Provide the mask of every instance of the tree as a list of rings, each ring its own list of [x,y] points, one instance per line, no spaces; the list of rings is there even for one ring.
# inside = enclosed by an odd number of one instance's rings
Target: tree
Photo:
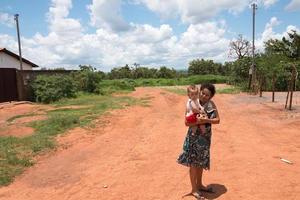
[[[292,30],[292,31],[288,33],[287,37],[283,37],[282,40],[275,39],[271,39],[265,42],[265,53],[268,58],[269,62],[271,62],[274,67],[271,73],[272,79],[272,91],[273,89],[272,101],[274,101],[274,95],[275,85],[279,86],[281,90],[282,89],[287,89],[293,91],[294,87],[290,88],[291,83],[287,87],[287,78],[291,82],[291,80],[297,78],[292,76],[287,69],[283,69],[287,67],[293,66],[295,71],[297,71],[296,67],[300,60],[300,35],[296,31]],[[293,102],[290,102],[290,106],[291,104]],[[292,97],[292,91],[291,94]],[[297,80],[292,80],[295,81]]]
[[[229,56],[234,58],[241,59],[245,57],[250,56],[250,55],[252,48],[250,42],[242,37],[241,33],[235,41],[231,41],[229,45],[230,50],[229,52]]]
[[[262,94],[262,89],[267,87],[268,82],[269,83],[271,84],[272,94],[272,102],[276,101],[275,100],[275,91],[277,87],[276,86],[277,79],[281,76],[283,76],[283,69],[284,57],[282,57],[282,55],[271,54],[267,52],[266,53],[258,55],[256,60],[257,62],[257,73],[259,77],[259,79],[260,97]],[[266,80],[270,80],[269,82]]]
[[[109,75],[110,79],[117,79],[128,78],[132,78],[132,72],[128,64],[127,64],[123,67],[115,68],[114,67],[111,71]]]
[[[175,78],[176,76],[176,72],[173,68],[171,69],[168,68],[164,66],[162,66],[158,71],[158,77],[161,78]]]
[[[217,74],[219,70],[220,66],[220,64],[212,62],[214,61],[212,60],[208,60],[200,59],[202,60],[197,59],[195,60],[193,60],[189,63],[188,72],[189,75],[198,75],[213,74]]]
[[[96,92],[97,85],[100,83],[103,77],[103,74],[96,72],[96,68],[95,68],[90,65],[79,65],[80,70],[72,73],[72,75],[77,84],[78,89],[82,91],[92,93]]]
[[[292,30],[292,31],[288,33],[288,37],[283,37],[282,40],[275,39],[271,39],[266,42],[265,43],[265,52],[269,54],[283,55],[284,56],[290,59],[291,61],[300,60],[300,36],[296,31]]]

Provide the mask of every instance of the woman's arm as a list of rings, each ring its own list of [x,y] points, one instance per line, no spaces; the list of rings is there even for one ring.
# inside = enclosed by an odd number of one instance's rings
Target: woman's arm
[[[198,118],[198,124],[204,124],[208,123],[213,124],[219,124],[220,122],[220,118],[217,107],[216,106],[213,101],[211,101],[214,111],[215,117],[211,119],[209,118]]]

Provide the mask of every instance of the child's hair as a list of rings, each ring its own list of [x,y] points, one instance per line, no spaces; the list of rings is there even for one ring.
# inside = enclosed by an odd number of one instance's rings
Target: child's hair
[[[211,98],[215,95],[216,91],[215,86],[213,84],[209,83],[203,83],[205,84],[201,84],[200,91],[202,91],[204,89],[208,89],[210,91],[211,95],[211,97],[209,98]]]
[[[199,93],[199,90],[197,86],[195,85],[189,85],[187,88],[187,94],[189,97],[190,93],[195,92]]]

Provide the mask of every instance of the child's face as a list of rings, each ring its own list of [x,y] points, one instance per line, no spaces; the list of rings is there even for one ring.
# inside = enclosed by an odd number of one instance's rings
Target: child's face
[[[195,100],[199,99],[198,98],[198,94],[200,94],[196,91],[191,91],[190,93],[190,97],[189,95],[190,99]]]
[[[201,102],[205,103],[209,101],[211,98],[211,94],[210,90],[209,90],[206,88],[205,88],[201,91],[200,92],[199,98],[201,99]]]

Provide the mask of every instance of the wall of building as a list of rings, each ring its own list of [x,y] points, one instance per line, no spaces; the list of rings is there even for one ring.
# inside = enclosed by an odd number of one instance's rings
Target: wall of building
[[[20,70],[20,64],[19,60],[18,60],[15,58],[3,52],[0,52],[0,68],[15,68]],[[28,64],[23,62],[22,64],[23,70],[32,70],[32,66]]]

